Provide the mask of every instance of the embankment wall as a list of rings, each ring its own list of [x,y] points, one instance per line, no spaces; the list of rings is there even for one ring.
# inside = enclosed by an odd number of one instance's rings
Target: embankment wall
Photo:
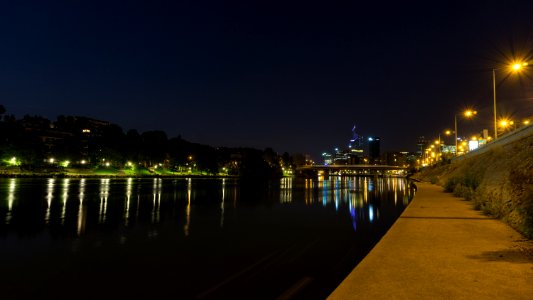
[[[490,215],[498,217],[529,238],[533,238],[533,129],[520,131],[515,135],[492,145],[480,151],[473,152],[450,163],[437,166],[429,167],[414,175],[413,178],[425,181],[430,181],[443,186],[445,190],[451,192],[460,197],[473,201],[475,207]]]

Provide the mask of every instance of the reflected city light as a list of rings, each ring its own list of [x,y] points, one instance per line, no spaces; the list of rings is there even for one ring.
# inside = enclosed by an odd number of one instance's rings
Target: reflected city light
[[[186,217],[186,223],[184,226],[184,232],[185,236],[189,236],[190,216],[191,208],[191,204],[192,184],[192,180],[193,179],[189,178],[187,180],[187,198]]]
[[[99,214],[100,218],[99,219],[99,223],[105,223],[106,219],[108,201],[110,185],[110,179],[106,178],[107,179],[101,179],[100,182],[100,205]]]
[[[154,178],[153,187],[153,197],[152,218],[152,223],[158,223],[160,219],[160,205],[161,199],[162,183],[162,179],[158,178]]]
[[[129,217],[131,198],[132,192],[133,180],[132,178],[128,178],[127,180],[126,189],[126,201],[124,211],[124,223],[127,227],[129,223]]]
[[[62,189],[62,205],[61,218],[61,223],[64,224],[66,215],[66,208],[69,192],[70,179],[66,178],[64,180],[63,178]]]
[[[220,227],[223,228],[224,222],[225,197],[226,180],[224,177],[222,180],[222,186],[221,191],[222,195],[222,199],[220,207],[221,211],[220,223]]]
[[[47,193],[46,197],[47,203],[47,207],[45,215],[45,223],[49,223],[50,219],[51,210],[51,206],[53,198],[54,191],[55,185],[55,180],[56,179],[50,178],[47,183]]]
[[[77,220],[77,235],[80,236],[85,232],[86,221],[87,213],[86,207],[84,204],[84,200],[86,185],[86,179],[81,179],[79,185],[79,204]]]
[[[354,230],[356,230],[358,220],[370,222],[376,222],[380,217],[380,207],[379,203],[375,203],[376,199],[390,200],[394,206],[402,205],[406,206],[412,197],[412,193],[407,187],[407,179],[400,177],[381,177],[359,176],[352,177],[348,176],[330,176],[321,180],[306,179],[304,183],[305,189],[304,201],[306,205],[310,205],[314,203],[318,200],[315,195],[319,195],[322,206],[326,207],[332,205],[335,210],[340,212],[346,209],[352,218]],[[399,199],[403,199],[402,203],[397,202]],[[361,208],[367,208],[362,211]]]
[[[238,209],[244,209],[248,204],[238,207],[241,186],[231,179],[226,178],[213,180],[209,192],[197,193],[198,189],[204,189],[205,185],[191,178],[174,180],[172,186],[162,185],[171,181],[158,178],[136,180],[132,178],[122,179],[51,179],[41,179],[38,188],[42,196],[46,199],[45,207],[39,207],[40,224],[55,224],[49,228],[60,228],[65,232],[79,236],[86,235],[87,229],[99,224],[129,226],[146,223],[158,225],[172,218],[179,218],[179,231],[185,236],[191,236],[192,202],[208,203],[221,212],[214,211],[216,218],[213,226],[221,228],[233,223]],[[405,178],[370,176],[335,176],[327,176],[324,180],[292,178],[281,178],[278,186],[269,190],[269,197],[278,200],[278,204],[286,209],[292,206],[304,205],[306,209],[322,207],[338,216],[346,215],[351,219],[353,230],[361,230],[361,223],[374,223],[387,218],[391,207],[400,209],[408,205],[414,193],[409,182]],[[6,218],[0,222],[13,225],[21,222],[14,222],[13,215],[19,220],[24,208],[20,204],[20,189],[26,185],[20,183],[20,179],[12,178],[4,181],[3,188],[6,201],[0,202],[0,211]],[[158,228],[154,226],[150,237],[155,237]],[[204,213],[202,209],[196,213]]]
[[[17,187],[17,179],[15,178],[11,178],[9,182],[8,193],[7,198],[8,210],[6,216],[5,223],[8,224],[11,222],[12,216],[12,212],[15,199],[15,194]]]
[[[280,179],[280,202],[283,203],[291,203],[292,201],[292,190],[293,178],[285,177]]]

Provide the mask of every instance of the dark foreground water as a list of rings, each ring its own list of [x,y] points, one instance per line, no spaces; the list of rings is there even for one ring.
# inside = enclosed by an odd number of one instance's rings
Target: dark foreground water
[[[285,178],[277,182],[246,184],[230,179],[37,179],[0,178],[0,299],[304,299],[323,299],[332,291],[382,236],[413,197],[404,178],[331,177],[330,180],[316,181]]]

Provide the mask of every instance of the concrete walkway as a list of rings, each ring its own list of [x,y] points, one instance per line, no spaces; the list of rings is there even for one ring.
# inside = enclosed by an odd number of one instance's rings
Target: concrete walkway
[[[394,225],[376,246],[331,295],[328,299],[533,299],[533,258],[531,254],[532,243],[505,224],[498,220],[485,216],[478,211],[473,210],[470,202],[443,192],[441,187],[425,183],[417,183],[418,191],[414,199]]]

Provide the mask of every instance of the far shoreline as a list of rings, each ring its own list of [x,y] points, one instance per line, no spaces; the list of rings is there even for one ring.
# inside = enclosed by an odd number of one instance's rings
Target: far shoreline
[[[139,179],[146,178],[241,178],[240,176],[234,175],[209,175],[187,174],[174,174],[168,175],[164,174],[142,175],[127,175],[115,174],[117,175],[109,174],[79,174],[57,173],[45,173],[27,174],[5,173],[0,174],[0,178],[76,178],[80,179],[85,178],[110,178],[114,179],[139,178]]]

